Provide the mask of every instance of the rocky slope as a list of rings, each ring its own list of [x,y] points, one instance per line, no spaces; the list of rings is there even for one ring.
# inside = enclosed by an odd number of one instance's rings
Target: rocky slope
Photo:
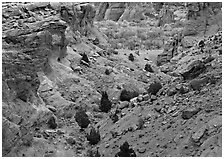
[[[185,39],[185,35],[177,36],[166,43],[162,50],[129,50],[124,48],[120,49],[114,49],[110,38],[101,31],[101,23],[94,23],[95,14],[97,20],[101,20],[100,14],[108,8],[105,19],[119,20],[121,12],[116,11],[123,9],[122,14],[126,12],[126,16],[139,20],[139,16],[151,12],[153,5],[149,4],[131,4],[125,5],[125,3],[99,4],[99,11],[91,3],[66,3],[48,2],[30,3],[3,3],[2,55],[2,148],[3,156],[20,157],[24,156],[31,157],[42,157],[103,156],[109,157],[120,156],[135,156],[139,157],[154,156],[221,156],[222,148],[222,105],[221,101],[222,83],[222,32],[217,30],[206,37],[195,37],[197,42]],[[125,24],[141,27],[138,22]],[[129,12],[134,8],[138,11],[130,16]],[[166,30],[169,26],[165,25],[161,30]],[[166,34],[168,39],[171,34]],[[192,42],[188,45],[188,41]]]

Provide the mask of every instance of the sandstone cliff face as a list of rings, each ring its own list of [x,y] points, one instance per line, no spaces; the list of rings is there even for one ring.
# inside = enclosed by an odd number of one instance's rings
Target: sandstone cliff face
[[[146,19],[146,18],[148,15],[150,16],[152,12],[152,5],[150,4],[141,3],[123,2],[110,2],[112,3],[106,2],[101,2],[97,10],[97,14],[96,19],[98,21],[105,20],[122,21],[126,20],[127,21],[138,21]]]
[[[187,4],[188,12],[188,16],[187,14],[188,21],[185,28],[184,33],[186,36],[191,35],[195,36],[196,35],[201,36],[206,35],[208,36],[213,34],[222,29],[221,19],[221,15],[222,11],[221,10],[222,4],[220,3],[204,2],[200,2],[202,3],[189,3]]]
[[[118,21],[121,16],[123,13],[125,9],[125,2],[113,3],[113,2],[109,4],[109,8],[107,10],[105,14],[105,20],[109,20]]]
[[[45,92],[49,92],[47,85],[50,87],[48,77],[55,82],[58,75],[56,68],[60,67],[65,70],[66,66],[61,65],[60,63],[67,54],[67,44],[73,42],[75,44],[82,41],[81,38],[86,37],[98,38],[106,44],[106,40],[101,36],[96,29],[94,31],[93,20],[95,13],[94,8],[88,4],[81,4],[75,3],[71,4],[61,3],[29,3],[27,4],[15,4],[11,7],[5,4],[3,10],[3,22],[5,22],[8,17],[9,21],[3,24],[3,50],[2,54],[3,82],[3,123],[3,134],[4,138],[3,143],[3,156],[8,154],[13,147],[24,145],[26,140],[32,141],[33,135],[28,133],[37,126],[48,127],[47,122],[54,114],[47,108],[46,104],[52,104],[46,101],[52,100]],[[58,99],[66,102],[55,89],[54,83],[49,90],[55,90],[54,94],[58,94]],[[27,130],[28,136],[22,134],[22,129],[24,126]],[[44,19],[38,15],[38,12],[47,17]],[[75,35],[72,38],[69,34]],[[48,84],[43,85],[47,80]],[[10,30],[10,25],[14,27]],[[49,15],[49,10],[51,11]]]
[[[186,19],[185,25],[183,29],[183,32],[181,32],[170,41],[167,42],[167,45],[164,46],[164,50],[163,54],[159,55],[157,60],[159,65],[162,64],[169,62],[170,59],[176,54],[178,54],[178,48],[180,48],[180,50],[192,47],[199,41],[200,41],[200,37],[205,36],[209,36],[213,35],[222,29],[221,20],[221,3],[210,3],[205,2],[201,3],[187,3],[187,21]],[[164,23],[170,23],[174,20],[173,19],[172,15],[168,15],[171,13],[168,13],[164,12],[161,17],[161,18],[165,20],[161,20],[162,24],[159,25],[164,25]]]
[[[109,2],[103,2],[99,4],[99,8],[97,10],[95,19],[97,20],[95,21],[102,21],[104,19],[106,11],[109,7]]]

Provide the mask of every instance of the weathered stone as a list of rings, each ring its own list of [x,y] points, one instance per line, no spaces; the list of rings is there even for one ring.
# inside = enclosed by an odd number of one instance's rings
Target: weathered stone
[[[104,35],[98,31],[93,24],[93,20],[95,16],[96,11],[93,5],[92,5],[88,3],[83,3],[85,4],[73,5],[63,5],[60,9],[60,13],[62,20],[66,21],[69,25],[70,31],[67,31],[71,33],[66,34],[69,36],[70,34],[70,41],[74,41],[74,43],[81,42],[81,41],[75,38],[82,36],[92,37],[90,38],[94,39],[98,39],[100,41],[99,42],[98,46],[102,45],[103,46],[107,46],[108,44],[106,39]],[[79,35],[76,34],[78,34],[77,31],[79,32]]]
[[[138,120],[137,127],[137,129],[142,129],[143,128],[145,123],[144,119],[140,117]]]
[[[181,74],[183,76],[184,80],[194,79],[196,77],[202,73],[206,68],[203,62],[199,60],[195,60],[197,61],[193,61],[188,64],[185,70],[182,71]]]
[[[169,96],[175,95],[177,92],[177,91],[175,87],[172,87],[168,89],[167,94]]]
[[[207,123],[208,127],[208,133],[211,133],[215,130],[222,126],[222,119],[220,115],[218,115],[216,116]]]
[[[125,9],[125,2],[119,2],[117,3],[109,3],[109,7],[105,13],[105,19],[108,20],[118,21],[121,16],[123,13]]]
[[[201,138],[202,138],[205,133],[207,129],[206,125],[203,126],[199,129],[193,134],[192,135],[191,137],[192,139],[195,143],[199,142]]]
[[[45,106],[51,111],[54,113],[57,111],[56,108],[50,105]]]
[[[148,88],[147,91],[149,94],[156,95],[158,91],[162,88],[162,86],[160,82],[153,82],[155,83],[151,83]]]
[[[208,35],[211,30],[210,28],[214,28],[214,26],[220,26],[220,21],[217,21],[216,18],[220,17],[221,4],[220,3],[216,3],[205,2],[201,3],[189,3],[187,4],[188,12],[187,17],[188,21],[185,25],[184,30],[184,35],[200,35],[198,36]],[[209,10],[214,10],[214,8],[216,8],[216,12],[212,12]]]
[[[140,153],[145,153],[146,152],[146,148],[142,147],[144,148],[139,148],[136,150]]]
[[[15,140],[16,141],[20,138],[21,134],[19,126],[9,121],[5,118],[3,116],[2,121],[2,149],[3,147],[2,152],[4,157],[7,153],[9,153],[11,149],[12,148],[14,147]]]
[[[176,87],[176,88],[180,94],[184,94],[188,92],[189,92],[189,88],[182,85],[179,86],[181,87]]]
[[[96,15],[95,19],[98,21],[100,21],[104,19],[106,11],[107,10],[109,6],[109,2],[101,2],[98,9],[96,13]]]
[[[198,39],[195,37],[190,36],[187,36],[183,37],[183,39],[181,41],[182,46],[185,48],[190,48],[194,46],[195,44],[196,42],[197,44]]]
[[[137,98],[138,103],[139,102],[142,102],[144,100],[143,95],[139,95]]]
[[[115,123],[119,120],[119,119],[118,115],[115,113],[110,116],[110,117],[114,124]]]
[[[210,78],[209,77],[205,77],[201,79],[194,79],[189,82],[189,87],[193,89],[194,90],[201,90],[201,87],[207,84],[210,80]]]
[[[93,148],[87,151],[87,156],[90,157],[101,157],[101,154],[100,154],[98,149],[100,148],[98,147],[95,149],[93,149]]]
[[[122,101],[119,105],[119,109],[127,108],[129,106],[129,102],[127,101]]]
[[[144,96],[143,94],[143,100],[146,101],[150,100],[150,98],[149,94],[145,94]]]
[[[120,95],[120,101],[129,101],[133,98],[138,96],[141,92],[141,90],[139,88],[135,83],[125,83],[124,85],[123,83],[123,88]]]
[[[201,111],[201,108],[195,108],[193,109],[188,109],[183,111],[181,117],[185,120],[187,120],[191,118],[195,115],[200,111]]]

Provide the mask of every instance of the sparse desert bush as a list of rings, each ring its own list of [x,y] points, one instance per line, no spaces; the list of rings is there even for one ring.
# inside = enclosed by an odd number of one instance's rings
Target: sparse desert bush
[[[179,20],[175,22],[173,26],[173,28],[183,28],[185,26],[185,22],[183,20]]]
[[[146,50],[150,50],[152,48],[153,44],[151,39],[149,39],[145,41],[144,44]]]
[[[131,28],[122,28],[119,33],[120,33],[121,37],[125,38],[126,39],[130,39],[128,38],[132,37],[136,35],[136,30],[135,30]]]
[[[156,20],[153,21],[149,20],[143,20],[139,23],[133,22],[129,22],[123,21],[115,22],[108,20],[101,23],[97,23],[95,24],[99,25],[100,29],[108,38],[111,45],[111,48],[116,49],[128,49],[132,50],[141,49],[151,50],[155,49],[159,49],[163,48],[164,44],[164,40],[165,41],[170,37],[172,37],[183,30],[181,26],[184,24],[181,22],[174,24],[174,26],[179,26],[174,28],[173,26],[171,30],[167,31],[163,31],[163,29],[159,27],[154,27],[156,26],[151,24],[155,24]]]
[[[118,24],[114,21],[110,20],[106,20],[105,23],[107,26],[116,27],[117,27]]]
[[[170,31],[166,31],[165,30],[164,35],[168,37],[172,37],[177,34],[181,32],[182,32],[183,29],[181,28],[174,28]]]
[[[153,46],[156,46],[158,49],[162,47],[163,45],[163,41],[158,39],[156,39],[152,41]]]
[[[128,49],[133,50],[138,49],[141,45],[141,40],[136,37],[138,36],[135,36],[125,42],[125,45]]]
[[[146,33],[149,40],[150,39],[155,39],[163,35],[163,31],[162,30],[158,28],[154,28],[153,30],[149,31]]]

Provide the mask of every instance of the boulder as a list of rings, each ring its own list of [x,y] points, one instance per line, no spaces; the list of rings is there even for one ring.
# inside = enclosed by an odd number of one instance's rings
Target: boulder
[[[189,92],[189,88],[183,85],[180,85],[176,87],[177,91],[181,94],[184,94]]]
[[[133,98],[138,96],[139,94],[139,89],[137,88],[138,87],[132,84],[127,84],[122,90],[120,96],[120,101],[129,101]]]
[[[162,86],[160,82],[154,82],[149,85],[147,90],[148,94],[156,95],[158,91],[162,88]]]
[[[205,77],[201,79],[194,79],[189,82],[189,87],[193,89],[194,90],[201,90],[202,86],[206,85],[210,80],[210,78],[209,77]]]
[[[182,111],[181,117],[185,120],[187,120],[191,118],[203,109],[199,108],[191,108],[193,109],[189,109]]]
[[[186,36],[182,38],[184,39],[181,40],[181,45],[182,43],[183,48],[190,48],[194,46],[196,42],[197,43],[198,42],[198,38],[196,37],[190,36]]]
[[[191,61],[190,64],[189,62],[185,69],[180,72],[181,75],[183,76],[184,80],[194,79],[195,78],[203,72],[205,71],[206,67],[204,63],[202,61],[198,60],[193,60],[195,61]]]
[[[167,91],[167,95],[169,96],[172,96],[176,94],[177,92],[177,91],[176,87],[172,86],[174,87],[170,87]]]

